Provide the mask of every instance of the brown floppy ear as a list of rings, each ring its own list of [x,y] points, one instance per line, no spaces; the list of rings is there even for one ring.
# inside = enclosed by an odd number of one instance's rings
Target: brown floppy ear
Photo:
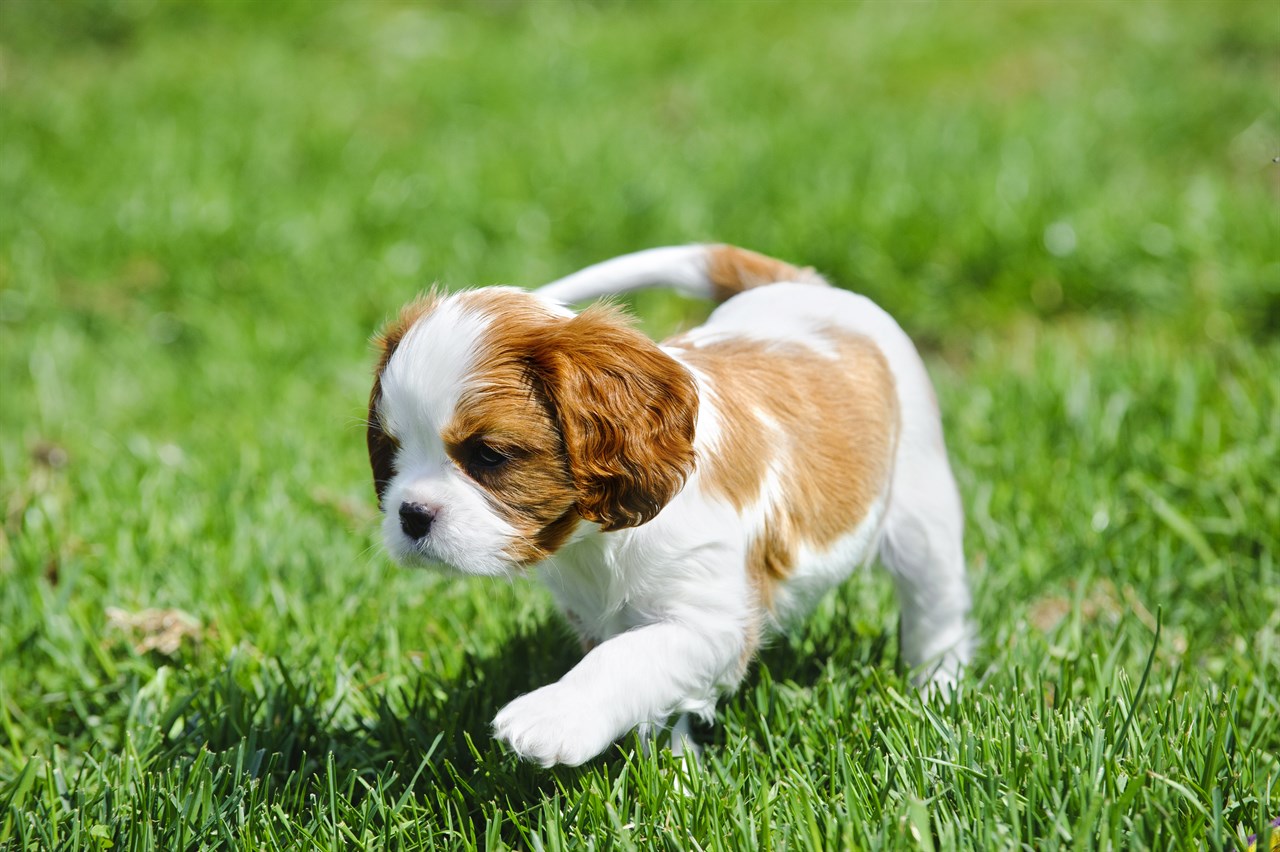
[[[593,306],[560,326],[539,343],[533,354],[534,368],[552,402],[561,429],[577,494],[578,515],[610,531],[640,525],[653,518],[678,492],[694,466],[693,438],[698,401],[692,374],[645,336],[632,329],[621,312],[611,307]]]
[[[431,310],[440,298],[434,289],[403,307],[398,316],[373,338],[373,344],[379,351],[379,359],[374,372],[374,379],[369,400],[367,423],[367,444],[374,485],[379,507],[383,509],[383,498],[390,481],[394,475],[394,459],[399,447],[399,443],[384,430],[379,412],[382,393],[381,378],[388,363],[405,335],[415,322]]]

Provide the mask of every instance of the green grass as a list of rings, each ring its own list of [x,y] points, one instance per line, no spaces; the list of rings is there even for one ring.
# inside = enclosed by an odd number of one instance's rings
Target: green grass
[[[1280,169],[1280,19],[1266,3],[596,4],[41,3],[3,0],[0,16],[0,848],[707,848],[1233,849],[1280,810]],[[393,567],[379,551],[361,421],[377,324],[430,282],[536,284],[616,253],[693,240],[726,240],[815,266],[888,307],[927,349],[969,515],[967,545],[984,645],[955,702],[922,702],[899,669],[891,588],[880,573],[862,574],[822,604],[803,630],[772,645],[708,730],[702,768],[685,774],[664,752],[646,758],[632,739],[576,771],[520,766],[488,739],[487,724],[502,703],[567,671],[578,652],[535,584],[457,580]],[[180,609],[195,621],[173,650],[147,650],[113,610]],[[655,293],[634,304],[655,335],[696,322],[706,307]]]

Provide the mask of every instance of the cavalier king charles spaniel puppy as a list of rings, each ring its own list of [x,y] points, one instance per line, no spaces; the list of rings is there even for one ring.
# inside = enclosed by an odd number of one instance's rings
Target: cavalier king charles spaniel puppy
[[[898,323],[867,298],[830,286],[815,272],[728,245],[655,248],[597,264],[534,292],[502,287],[423,296],[384,329],[369,406],[367,440],[386,550],[404,565],[445,565],[464,575],[509,577],[537,571],[587,652],[563,678],[510,701],[493,720],[493,733],[522,758],[548,766],[582,764],[634,728],[651,733],[675,717],[672,750],[693,750],[686,713],[710,718],[719,694],[736,688],[763,641],[804,615],[828,591],[877,554],[894,579],[901,608],[900,651],[921,684],[951,685],[971,654],[970,602],[962,546],[962,509],[945,448],[937,401],[921,359]],[[567,305],[659,284],[722,302],[705,324],[657,344],[635,330],[619,308],[597,303],[576,314]]]

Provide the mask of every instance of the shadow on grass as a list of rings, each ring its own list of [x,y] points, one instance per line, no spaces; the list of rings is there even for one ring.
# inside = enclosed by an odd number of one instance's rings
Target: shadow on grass
[[[184,766],[206,751],[242,779],[257,781],[286,799],[302,801],[333,783],[355,804],[370,794],[391,802],[410,792],[429,808],[444,807],[471,821],[479,837],[495,809],[515,817],[563,790],[582,769],[559,769],[551,772],[520,762],[491,740],[488,724],[509,700],[558,678],[576,663],[581,653],[562,626],[551,621],[515,635],[495,654],[467,656],[456,676],[443,680],[428,673],[419,674],[408,688],[379,695],[372,712],[352,713],[345,697],[324,695],[306,672],[293,671],[276,659],[248,678],[233,666],[171,708],[156,726],[166,733],[152,752],[152,766]]]
[[[496,815],[512,826],[525,825],[548,800],[571,794],[581,773],[600,772],[616,777],[637,745],[633,736],[582,768],[545,769],[520,762],[491,739],[488,724],[501,707],[515,697],[557,679],[577,662],[581,652],[560,624],[550,620],[513,636],[502,649],[488,655],[469,655],[456,675],[443,681],[425,672],[415,678],[410,688],[379,695],[373,712],[352,713],[342,697],[323,696],[311,678],[276,661],[247,678],[238,677],[233,666],[182,703],[159,727],[169,731],[153,754],[166,765],[184,765],[205,750],[240,779],[260,782],[269,795],[296,802],[325,801],[329,787],[336,786],[353,806],[374,795],[383,807],[410,797],[446,821],[465,820],[479,838]],[[762,654],[737,694],[721,703],[752,702],[751,694],[775,681],[811,686],[834,668],[856,678],[858,669],[882,662],[888,642],[885,635],[868,635],[850,631],[833,635],[808,635],[780,640]],[[724,729],[717,725],[700,729],[699,739],[712,750],[724,744]]]
[[[745,728],[742,735],[764,737],[777,730],[775,725],[764,728],[759,725],[760,692],[775,689],[777,684],[791,684],[802,689],[811,689],[827,677],[855,680],[866,677],[867,669],[889,667],[901,676],[905,672],[896,656],[896,646],[889,632],[861,632],[851,627],[847,630],[807,631],[801,630],[791,635],[778,637],[760,652],[737,691],[720,701],[718,717],[738,711]],[[718,719],[715,725],[695,725],[695,733],[699,742],[710,749],[726,746],[726,729]]]

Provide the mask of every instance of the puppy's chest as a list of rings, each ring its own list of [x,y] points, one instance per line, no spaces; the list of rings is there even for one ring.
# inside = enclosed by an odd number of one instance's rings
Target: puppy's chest
[[[539,567],[539,575],[569,622],[581,636],[598,642],[651,620],[650,615],[663,605],[650,583],[645,582],[640,566],[625,558],[622,548],[610,545],[606,536],[596,535],[569,545]]]

